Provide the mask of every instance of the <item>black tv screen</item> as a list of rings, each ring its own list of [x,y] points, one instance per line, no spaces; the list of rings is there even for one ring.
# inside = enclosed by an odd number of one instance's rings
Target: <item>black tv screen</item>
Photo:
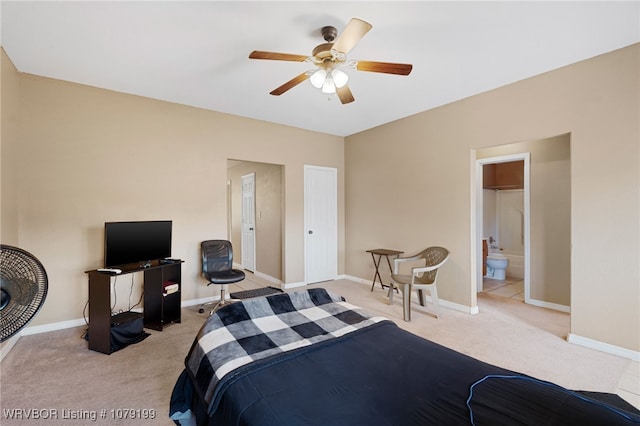
[[[142,264],[146,262],[171,257],[172,229],[172,220],[162,221],[106,222],[104,238],[105,246],[105,267],[110,268],[135,263]]]

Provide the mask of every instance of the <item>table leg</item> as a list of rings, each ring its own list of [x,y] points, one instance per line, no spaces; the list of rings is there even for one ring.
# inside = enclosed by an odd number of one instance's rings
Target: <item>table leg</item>
[[[371,291],[374,291],[373,290],[375,286],[376,279],[377,277],[383,289],[384,289],[384,285],[383,285],[379,271],[379,267],[382,255],[379,255],[378,260],[376,261],[374,253],[371,253],[375,269],[374,277],[372,283]]]
[[[389,256],[386,256],[390,272],[393,274],[393,269],[390,261]],[[389,288],[388,297],[392,298],[392,294],[394,287],[394,286],[389,285]],[[396,292],[399,292],[398,288],[396,286],[395,288]],[[396,259],[398,256],[399,255],[396,255]],[[383,287],[384,289],[384,284]]]

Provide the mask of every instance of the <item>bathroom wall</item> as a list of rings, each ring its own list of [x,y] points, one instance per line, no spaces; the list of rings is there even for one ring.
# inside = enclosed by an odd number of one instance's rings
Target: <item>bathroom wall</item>
[[[524,255],[524,190],[501,190],[496,193],[497,197],[496,202],[497,244],[500,250],[507,251],[515,254]]]
[[[498,251],[509,259],[509,264],[506,271],[507,278],[518,279],[524,279],[524,242],[523,238],[524,212],[524,190],[503,190],[483,189],[483,235],[490,247],[490,251]],[[491,237],[496,241],[490,244]]]
[[[524,246],[523,235],[524,229],[523,212],[524,214],[523,190],[501,190],[483,189],[483,238],[486,238],[490,245],[490,249],[503,250],[509,251],[515,254],[524,255]],[[490,242],[493,237],[494,243]]]
[[[489,238],[491,237],[495,239],[497,235],[497,214],[496,210],[497,204],[497,191],[492,189],[483,189],[483,238],[487,238],[487,244],[490,244]]]

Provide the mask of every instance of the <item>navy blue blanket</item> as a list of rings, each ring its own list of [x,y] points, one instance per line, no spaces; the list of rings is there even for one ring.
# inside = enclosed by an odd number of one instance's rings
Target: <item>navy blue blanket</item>
[[[391,322],[383,321],[335,338],[255,361],[239,368],[228,378],[214,408],[195,391],[194,382],[185,372],[175,386],[171,410],[172,414],[192,410],[198,425],[418,425],[435,424],[439,425],[580,424],[628,425],[640,423],[640,413],[615,395],[605,394],[609,401],[602,402],[599,394],[578,393],[479,361],[404,331]]]
[[[215,411],[221,394],[236,375],[244,371],[241,367],[260,360],[337,338],[386,319],[370,316],[357,307],[349,304],[342,297],[324,289],[310,289],[312,290],[281,294],[239,302],[219,310],[208,318],[197,335],[186,359],[185,365],[199,395],[208,404],[210,413]]]

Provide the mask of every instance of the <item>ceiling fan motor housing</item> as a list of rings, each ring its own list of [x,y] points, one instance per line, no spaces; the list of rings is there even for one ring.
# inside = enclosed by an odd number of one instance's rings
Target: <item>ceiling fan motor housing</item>
[[[337,30],[335,27],[331,26],[324,26],[326,27],[322,27],[321,32],[324,39],[326,41],[330,43],[334,42],[337,36]]]

